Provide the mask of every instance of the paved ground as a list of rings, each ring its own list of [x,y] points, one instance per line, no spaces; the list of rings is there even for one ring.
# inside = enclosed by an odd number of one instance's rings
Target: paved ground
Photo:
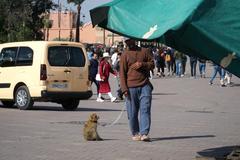
[[[216,157],[220,158],[229,153],[233,147],[240,144],[240,96],[240,80],[234,76],[233,80],[234,84],[232,87],[221,87],[217,78],[212,86],[208,85],[209,78],[201,79],[192,79],[187,76],[183,78],[154,78],[152,82],[155,88],[153,92],[152,119],[152,123],[151,134],[152,142],[148,143],[144,142],[135,142],[131,141],[126,114],[124,111],[122,118],[114,126],[110,127],[104,126],[111,123],[120,113],[124,102],[114,103],[109,102],[99,103],[95,102],[96,94],[89,100],[81,101],[78,110],[73,112],[69,112],[62,110],[61,106],[53,103],[35,103],[35,109],[28,111],[21,111],[15,108],[0,108],[0,160],[102,160],[192,160],[199,156]],[[95,112],[100,116],[99,135],[106,140],[99,142],[88,142],[83,140],[82,131],[84,122],[91,112]],[[210,75],[210,70],[208,69],[207,77]],[[116,83],[112,79],[111,84]]]

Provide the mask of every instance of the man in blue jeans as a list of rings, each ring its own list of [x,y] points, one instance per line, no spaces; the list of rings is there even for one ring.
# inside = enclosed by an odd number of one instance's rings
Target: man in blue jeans
[[[125,41],[128,46],[128,49],[124,51],[121,57],[120,66],[120,81],[121,89],[126,98],[126,103],[130,127],[132,135],[132,140],[139,141],[150,141],[149,134],[151,122],[151,111],[152,93],[153,87],[149,80],[149,76],[150,70],[154,69],[154,63],[153,58],[151,55],[150,50],[136,46],[135,41],[131,39]],[[140,111],[140,120],[137,118]]]
[[[209,84],[212,85],[213,84],[213,80],[214,80],[217,74],[218,73],[219,73],[221,86],[224,87],[225,87],[224,79],[225,75],[225,71],[221,66],[214,64],[213,65],[213,71]]]

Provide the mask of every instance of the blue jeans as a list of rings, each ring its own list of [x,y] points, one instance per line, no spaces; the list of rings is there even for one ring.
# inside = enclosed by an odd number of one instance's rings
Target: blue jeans
[[[206,63],[203,63],[199,62],[199,69],[200,75],[204,75],[205,73],[206,67]]]
[[[180,77],[182,73],[182,61],[180,60],[175,60],[176,66],[176,76],[179,76]]]
[[[151,119],[151,109],[152,93],[152,89],[149,83],[141,87],[129,88],[129,95],[126,99],[126,103],[128,115],[129,123],[132,135],[135,135],[140,133],[142,135],[148,135],[149,131],[150,131]],[[140,121],[138,118],[138,114],[140,110]]]
[[[215,65],[214,68],[214,70],[211,77],[210,82],[211,83],[213,83],[213,81],[215,78],[217,74],[218,73],[219,73],[220,79],[223,80],[225,75],[225,70],[223,69],[219,66]]]

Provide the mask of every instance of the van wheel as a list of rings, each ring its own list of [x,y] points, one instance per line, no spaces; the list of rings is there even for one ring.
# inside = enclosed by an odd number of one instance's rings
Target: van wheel
[[[1,101],[4,106],[5,107],[12,108],[14,106],[15,102],[11,100],[9,101],[3,100]]]
[[[33,101],[30,95],[28,88],[25,86],[20,86],[17,90],[15,94],[15,102],[17,106],[20,110],[26,110],[31,109],[33,105]]]
[[[61,103],[63,108],[66,110],[71,111],[73,111],[77,109],[79,104],[79,100],[75,99],[69,99],[71,100],[66,100]]]

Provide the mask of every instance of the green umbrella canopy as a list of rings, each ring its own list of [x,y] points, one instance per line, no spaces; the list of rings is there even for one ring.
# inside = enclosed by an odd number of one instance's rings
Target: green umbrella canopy
[[[90,12],[93,25],[97,25],[101,27],[125,36],[141,40],[158,40],[174,48],[187,54],[209,59],[225,68],[240,78],[240,0],[234,0],[170,0],[115,0],[111,2],[93,9]]]

